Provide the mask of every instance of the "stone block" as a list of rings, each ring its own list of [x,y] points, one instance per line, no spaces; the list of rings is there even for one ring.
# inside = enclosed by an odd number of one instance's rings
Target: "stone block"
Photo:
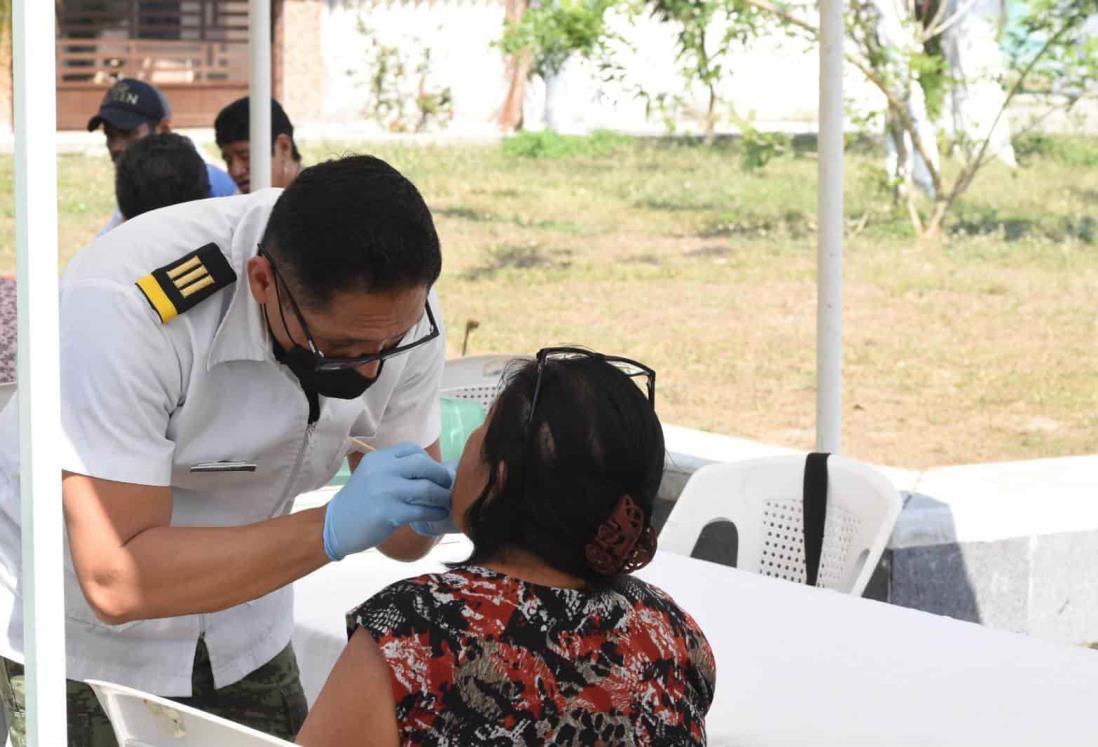
[[[1017,538],[996,542],[937,545],[893,550],[890,601],[895,604],[978,623],[995,628],[1020,632],[1027,632],[1030,573],[1029,538]]]
[[[1088,531],[1034,537],[1029,604],[1029,633],[1039,637],[1077,644],[1092,644],[1098,642],[1098,585],[1092,582],[1094,569],[1098,567],[1098,532]]]

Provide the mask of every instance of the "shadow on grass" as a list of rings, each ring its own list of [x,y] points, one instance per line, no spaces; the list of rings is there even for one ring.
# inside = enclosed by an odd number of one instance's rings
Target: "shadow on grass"
[[[797,239],[806,237],[815,231],[815,217],[799,211],[790,210],[780,215],[766,216],[747,214],[738,215],[723,213],[714,221],[705,226],[698,234],[702,238],[745,237],[785,237]]]
[[[660,266],[664,263],[658,256],[652,253],[642,253],[625,257],[622,261],[625,264],[655,266]]]
[[[975,209],[969,208],[964,210],[948,223],[948,234],[955,236],[1001,236],[1007,243],[1032,238],[1040,238],[1055,241],[1078,241],[1088,244],[1098,243],[1098,219],[1092,216],[1026,216],[1010,217],[1002,216],[999,210],[994,208]]]
[[[685,256],[695,258],[719,258],[728,256],[731,252],[730,247],[723,245],[708,245],[690,250],[685,252]]]
[[[478,210],[466,206],[443,207],[433,211],[436,216],[451,218],[473,222],[496,222],[500,221],[499,217],[487,211]]]
[[[682,197],[666,196],[642,198],[633,202],[633,207],[649,210],[664,212],[685,212],[711,210],[720,207],[720,203],[712,199],[698,200],[688,195]]]
[[[657,148],[669,150],[680,148],[692,148],[707,147],[714,151],[738,152],[743,138],[738,134],[719,134],[714,136],[712,142],[706,146],[703,136],[681,134],[652,138],[647,141]],[[881,138],[871,135],[853,134],[846,137],[845,152],[849,154],[870,154],[877,155],[881,149]],[[795,158],[810,154],[816,154],[818,150],[818,136],[814,133],[795,133],[789,137],[790,151]]]
[[[571,266],[571,252],[567,250],[552,250],[532,244],[528,245],[506,245],[494,249],[488,262],[465,271],[461,276],[466,280],[476,281],[493,277],[502,272],[511,270],[524,271],[538,269],[565,269]]]
[[[589,232],[584,226],[574,221],[550,219],[534,220],[521,215],[503,216],[484,210],[480,210],[459,204],[458,206],[440,208],[433,211],[436,216],[477,223],[491,223],[508,224],[523,228],[530,228],[555,231],[562,233],[575,234],[581,234]]]

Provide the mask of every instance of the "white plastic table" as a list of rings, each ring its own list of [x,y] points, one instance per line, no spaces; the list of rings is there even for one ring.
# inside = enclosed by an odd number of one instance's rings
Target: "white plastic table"
[[[664,552],[637,575],[669,592],[700,623],[714,649],[718,670],[716,698],[707,721],[711,745],[830,745],[998,747],[1098,745],[1098,652],[1064,646],[824,590],[818,590]],[[408,576],[443,570],[441,562],[465,558],[470,547],[466,539],[452,536],[422,561],[404,565],[372,551],[332,564],[297,583],[295,648],[311,703],[345,643],[344,614],[387,584]]]

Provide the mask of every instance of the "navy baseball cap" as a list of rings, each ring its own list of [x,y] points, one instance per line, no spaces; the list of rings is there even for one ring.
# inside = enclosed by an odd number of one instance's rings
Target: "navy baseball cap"
[[[88,121],[87,127],[88,131],[95,131],[105,122],[125,131],[133,130],[143,123],[154,125],[171,116],[167,100],[159,89],[146,82],[130,78],[124,78],[117,81],[107,92],[102,100],[97,114]]]

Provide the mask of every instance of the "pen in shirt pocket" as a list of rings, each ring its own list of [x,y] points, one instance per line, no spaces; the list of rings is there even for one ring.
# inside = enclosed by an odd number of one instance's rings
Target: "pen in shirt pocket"
[[[190,472],[195,473],[240,472],[255,472],[256,468],[256,464],[250,462],[227,460],[222,460],[218,461],[206,462],[194,464],[190,466]]]

